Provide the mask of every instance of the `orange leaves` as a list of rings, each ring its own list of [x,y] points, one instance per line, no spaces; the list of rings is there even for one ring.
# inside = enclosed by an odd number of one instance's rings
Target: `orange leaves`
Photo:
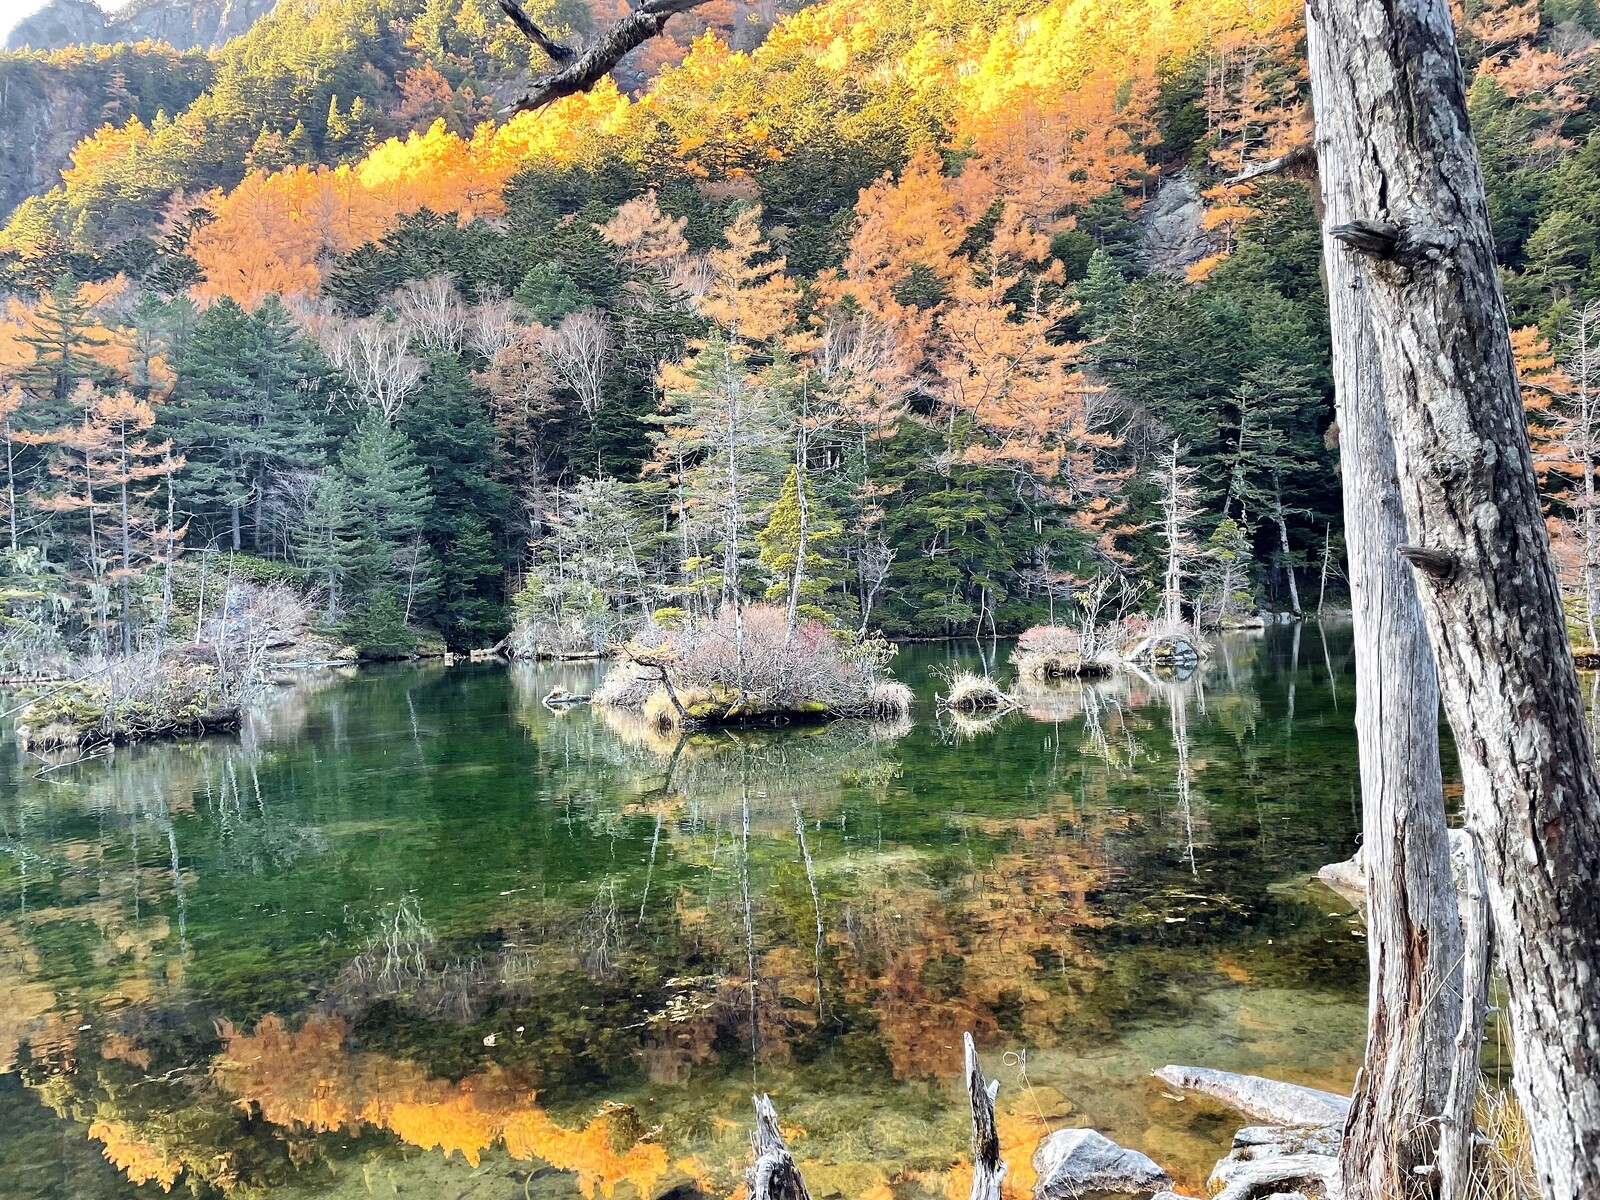
[[[210,204],[217,219],[195,231],[189,248],[206,277],[194,290],[197,298],[210,301],[227,295],[251,309],[268,295],[312,295],[320,285],[322,264],[329,256],[345,252],[382,232],[393,213],[360,183],[349,169],[298,166],[270,174],[251,174],[226,196],[216,196]]]
[[[727,246],[712,250],[708,256],[712,272],[711,284],[697,304],[702,314],[725,330],[734,339],[757,343],[776,342],[795,325],[799,292],[785,273],[785,258],[771,256],[771,247],[760,230],[760,207],[742,210],[725,232]]]
[[[484,1150],[499,1142],[514,1159],[542,1159],[557,1169],[574,1172],[585,1197],[610,1197],[621,1183],[633,1184],[640,1196],[650,1195],[669,1166],[665,1149],[649,1137],[630,1108],[610,1105],[578,1131],[559,1126],[536,1104],[534,1091],[497,1067],[454,1083],[428,1077],[417,1065],[380,1054],[345,1051],[346,1024],[337,1017],[309,1017],[299,1031],[289,1032],[277,1015],[267,1015],[249,1036],[224,1026],[225,1050],[213,1063],[213,1074],[247,1107],[254,1106],[273,1124],[320,1133],[342,1128],[355,1137],[365,1124],[385,1129],[413,1146],[459,1154],[476,1167]]]
[[[1563,464],[1571,465],[1570,456],[1564,441],[1562,423],[1552,408],[1552,400],[1571,391],[1571,381],[1561,369],[1548,342],[1536,326],[1523,326],[1511,330],[1511,340],[1528,428],[1535,472],[1542,484],[1553,471],[1561,471]]]

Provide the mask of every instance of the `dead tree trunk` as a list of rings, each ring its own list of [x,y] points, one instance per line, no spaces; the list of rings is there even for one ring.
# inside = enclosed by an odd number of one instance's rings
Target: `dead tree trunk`
[[[1324,271],[1334,337],[1334,372],[1356,664],[1356,722],[1362,795],[1362,862],[1366,878],[1369,967],[1368,1038],[1362,1071],[1347,1124],[1341,1170],[1348,1200],[1381,1200],[1413,1194],[1421,1179],[1415,1170],[1435,1161],[1434,1136],[1445,1102],[1460,1011],[1458,964],[1462,943],[1450,866],[1438,740],[1439,693],[1434,664],[1410,567],[1396,553],[1406,539],[1406,526],[1367,300],[1353,265],[1330,241]],[[1340,161],[1335,155],[1320,167],[1327,223],[1346,219]]]
[[[1001,1200],[1002,1184],[1008,1169],[1001,1157],[995,1114],[995,1101],[1000,1081],[984,1081],[972,1034],[964,1032],[964,1063],[972,1120],[973,1180],[969,1200]]]
[[[1469,834],[1464,909],[1464,952],[1461,976],[1463,1000],[1449,1087],[1441,1118],[1438,1194],[1442,1200],[1466,1200],[1472,1193],[1471,1169],[1476,1127],[1474,1117],[1479,1088],[1483,1037],[1488,1007],[1488,988],[1492,949],[1491,922],[1482,856]]]
[[[1482,849],[1497,939],[1508,980],[1517,1092],[1531,1125],[1536,1166],[1545,1200],[1600,1196],[1600,792],[1534,477],[1449,6],[1441,0],[1308,0],[1309,60],[1330,236],[1350,248],[1370,309],[1411,544],[1401,550],[1419,574],[1419,592],[1464,776],[1466,818]],[[1352,330],[1335,321],[1334,340],[1347,346]]]
[[[755,1161],[748,1174],[748,1193],[750,1200],[812,1200],[780,1131],[774,1106],[767,1095],[754,1097],[756,1123],[752,1138]]]

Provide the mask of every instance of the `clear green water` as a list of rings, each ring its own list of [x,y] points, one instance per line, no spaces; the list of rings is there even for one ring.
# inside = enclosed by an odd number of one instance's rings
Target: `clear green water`
[[[1033,1144],[1045,1129],[1086,1123],[1154,1155],[1196,1188],[1237,1123],[1219,1111],[1166,1096],[1147,1072],[1171,1060],[1256,1071],[1334,1088],[1350,1085],[1362,1035],[1366,952],[1350,908],[1306,876],[1352,849],[1357,818],[1349,637],[1312,627],[1229,641],[1199,677],[1182,683],[1130,679],[1028,692],[1026,708],[983,728],[938,723],[931,700],[939,667],[979,661],[975,644],[908,646],[895,665],[919,695],[914,724],[852,724],[666,741],[603,712],[548,713],[537,701],[553,684],[589,691],[596,669],[464,667],[370,671],[282,688],[241,737],[145,746],[42,776],[5,736],[0,769],[0,1198],[68,1198],[174,1194],[478,1197],[735,1193],[746,1160],[751,1091],[771,1092],[817,1198],[962,1197],[968,1119],[958,1090],[960,1033],[970,1029],[1001,1088],[1002,1129],[1020,1190]]]

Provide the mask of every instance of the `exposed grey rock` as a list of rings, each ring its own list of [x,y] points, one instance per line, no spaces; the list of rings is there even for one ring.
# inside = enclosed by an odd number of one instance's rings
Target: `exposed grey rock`
[[[1336,1183],[1339,1169],[1338,1158],[1323,1155],[1298,1154],[1239,1161],[1232,1155],[1218,1163],[1207,1185],[1213,1200],[1258,1200],[1262,1197],[1276,1195],[1325,1196]]]
[[[107,13],[91,0],[51,0],[46,6],[16,24],[6,42],[7,49],[49,50],[68,46],[150,40],[167,42],[179,50],[214,47],[247,31],[256,20],[273,10],[278,0],[133,0],[119,11]]]
[[[1038,1181],[1033,1194],[1040,1200],[1067,1200],[1087,1194],[1104,1193],[1123,1195],[1153,1193],[1166,1189],[1172,1182],[1170,1175],[1151,1159],[1141,1153],[1124,1148],[1092,1129],[1065,1129],[1051,1134],[1040,1145],[1034,1156],[1033,1163]]]
[[[1343,1124],[1350,1107],[1349,1098],[1325,1091],[1255,1076],[1188,1066],[1168,1065],[1155,1072],[1155,1076],[1173,1088],[1206,1096],[1258,1120],[1278,1125],[1315,1126]]]
[[[1327,1195],[1336,1183],[1342,1131],[1338,1125],[1318,1125],[1290,1127],[1272,1126],[1247,1127],[1236,1132],[1229,1155],[1217,1164],[1207,1186],[1215,1200],[1306,1200]]]
[[[90,0],[52,0],[49,4],[20,20],[13,28],[6,42],[6,49],[53,49],[76,44],[93,44],[106,42],[107,13]]]
[[[1337,1155],[1342,1142],[1342,1130],[1340,1126],[1252,1126],[1237,1130],[1232,1141],[1232,1149],[1238,1151],[1260,1151]]]
[[[1140,258],[1151,273],[1182,274],[1186,268],[1215,251],[1214,240],[1203,225],[1205,206],[1198,187],[1190,175],[1184,172],[1166,180],[1154,196],[1146,202],[1140,217],[1141,237]]]

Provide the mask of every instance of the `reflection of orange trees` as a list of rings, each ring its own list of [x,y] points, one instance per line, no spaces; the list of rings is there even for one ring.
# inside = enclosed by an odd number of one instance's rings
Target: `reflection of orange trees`
[[[649,1138],[631,1108],[609,1107],[579,1131],[558,1126],[536,1103],[533,1089],[497,1067],[454,1083],[428,1077],[417,1065],[376,1053],[345,1051],[346,1024],[339,1018],[312,1016],[299,1031],[290,1032],[277,1016],[267,1016],[249,1036],[225,1026],[225,1049],[212,1068],[220,1083],[246,1107],[255,1106],[266,1120],[281,1126],[318,1133],[342,1128],[356,1136],[367,1125],[384,1129],[416,1147],[459,1153],[476,1167],[484,1150],[499,1142],[514,1159],[540,1158],[558,1169],[574,1172],[584,1196],[610,1196],[620,1183],[629,1183],[646,1196],[668,1168],[665,1150]]]
[[[102,1142],[105,1159],[125,1172],[130,1181],[136,1184],[153,1182],[169,1192],[185,1168],[182,1161],[167,1154],[161,1147],[143,1139],[132,1126],[118,1121],[96,1120],[89,1125],[88,1135],[91,1139]]]
[[[847,995],[873,1008],[890,1062],[899,1079],[949,1074],[960,1031],[969,1030],[981,1038],[997,1031],[1000,1012],[1019,1013],[1023,1031],[1047,1029],[1072,1005],[1072,995],[1063,988],[1044,986],[1047,973],[1094,962],[1078,938],[1078,930],[1098,927],[1104,920],[1092,911],[1087,894],[1101,882],[1101,870],[1091,839],[1064,834],[1051,816],[985,828],[984,833],[1002,831],[1028,850],[1002,854],[961,880],[954,891],[940,895],[929,882],[900,877],[885,881],[884,892],[863,897],[848,926],[831,939],[840,949]]]
[[[37,952],[10,922],[0,925],[0,1074],[16,1069],[19,1049],[24,1042],[37,1045],[69,1042],[73,1018],[54,1012],[55,996],[51,986],[36,980],[39,969]]]

